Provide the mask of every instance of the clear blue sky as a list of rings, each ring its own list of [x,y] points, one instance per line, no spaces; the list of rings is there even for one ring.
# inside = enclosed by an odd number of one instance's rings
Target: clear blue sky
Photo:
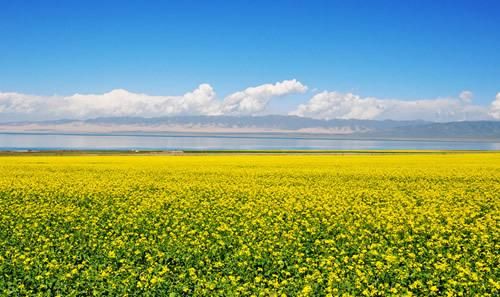
[[[189,1],[16,1],[0,0],[0,92],[12,91],[42,95],[103,92],[118,88],[151,94],[181,94],[204,82],[210,83],[221,96],[249,86],[295,78],[313,89],[347,91],[382,98],[414,99],[456,95],[463,90],[473,90],[477,104],[489,104],[500,89],[500,0],[458,1]]]

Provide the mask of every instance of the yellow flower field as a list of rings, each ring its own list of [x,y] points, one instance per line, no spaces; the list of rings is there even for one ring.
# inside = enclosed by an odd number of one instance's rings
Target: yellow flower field
[[[477,154],[350,155],[220,155],[176,156],[0,156],[0,295],[78,296],[98,295],[159,296],[360,296],[401,295],[498,296],[500,287],[500,153]]]

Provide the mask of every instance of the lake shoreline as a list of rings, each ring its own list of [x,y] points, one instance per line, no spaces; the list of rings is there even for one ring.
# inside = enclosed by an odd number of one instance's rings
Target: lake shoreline
[[[13,150],[0,151],[0,156],[79,156],[89,155],[102,156],[111,156],[115,155],[126,156],[142,156],[146,155],[153,156],[165,156],[169,155],[176,156],[203,155],[416,155],[424,155],[429,154],[434,155],[439,154],[443,155],[454,154],[496,154],[500,151],[482,150],[192,150],[180,151],[158,150],[25,150],[21,150],[17,151]]]

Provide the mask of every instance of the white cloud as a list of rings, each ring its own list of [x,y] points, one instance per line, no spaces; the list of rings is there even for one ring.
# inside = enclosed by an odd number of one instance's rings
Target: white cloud
[[[426,100],[416,100],[410,101],[391,99],[382,99],[371,97],[363,97],[351,93],[325,92],[314,95],[306,104],[299,105],[296,109],[289,114],[307,117],[330,119],[334,118],[349,119],[374,119],[413,120],[444,121],[477,120],[491,119],[488,113],[490,111],[485,107],[469,104],[473,94],[467,91],[460,94],[458,98],[441,98]]]
[[[62,99],[59,108],[62,113],[72,115],[80,118],[84,117],[107,116],[161,116],[166,115],[191,113],[198,114],[210,114],[215,102],[215,93],[211,86],[207,84],[201,84],[197,89],[180,96],[153,96],[144,94],[134,93],[121,89],[117,89],[107,93],[101,94],[76,94]]]
[[[202,84],[192,91],[179,96],[155,96],[132,92],[122,89],[116,89],[103,94],[76,94],[69,96],[39,96],[16,93],[0,93],[0,120],[26,120],[72,118],[86,118],[108,116],[134,116],[153,117],[158,116],[181,115],[253,114],[264,111],[271,98],[304,91],[308,88],[296,80],[286,80],[273,84],[266,84],[250,88],[231,94],[222,101],[217,100],[215,90],[208,84]]]
[[[273,84],[266,84],[255,87],[251,87],[239,92],[234,93],[225,98],[222,107],[222,113],[239,114],[252,114],[262,112],[273,97],[279,97],[294,93],[303,93],[307,90],[307,86],[294,79],[292,80],[287,80]]]
[[[50,118],[73,117],[80,118],[104,116],[156,116],[187,113],[210,114],[215,104],[215,93],[210,85],[202,84],[197,89],[180,96],[154,96],[129,92],[120,88],[103,94],[76,94],[69,96],[38,96],[15,93],[0,93],[0,113],[17,115],[21,117],[32,115],[37,118]]]
[[[102,94],[76,94],[68,96],[41,96],[18,93],[0,93],[0,122],[6,121],[42,120],[68,118],[87,118],[111,116],[130,116],[151,117],[177,115],[249,115],[262,114],[271,100],[291,94],[304,93],[309,87],[294,79],[247,88],[229,95],[223,99],[218,99],[214,90],[209,84],[202,84],[192,91],[176,96],[155,96],[118,89]],[[383,99],[372,97],[364,97],[351,93],[325,92],[313,93],[309,101],[296,107],[290,114],[307,117],[327,119],[339,118],[346,119],[377,119],[410,120],[419,119],[431,121],[447,121],[500,119],[500,92],[496,96],[496,100],[488,107],[472,104],[473,92],[463,91],[455,98],[442,98],[410,101],[393,99]]]
[[[0,93],[0,113],[31,113],[36,111],[40,107],[39,105],[43,103],[42,97],[31,95],[22,94],[20,93],[11,92],[7,93]]]
[[[459,98],[463,101],[468,103],[472,101],[473,97],[474,96],[472,92],[467,90],[463,90],[459,95]]]
[[[496,98],[492,103],[490,109],[490,114],[493,118],[498,119],[500,119],[500,92],[496,94]]]

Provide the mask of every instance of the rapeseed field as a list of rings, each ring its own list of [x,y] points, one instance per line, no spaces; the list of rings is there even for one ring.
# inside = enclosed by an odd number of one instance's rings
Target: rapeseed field
[[[476,154],[420,154],[371,156],[301,155],[105,156],[0,156],[0,294],[7,296],[138,296],[480,296],[498,296],[500,287],[500,153]]]

